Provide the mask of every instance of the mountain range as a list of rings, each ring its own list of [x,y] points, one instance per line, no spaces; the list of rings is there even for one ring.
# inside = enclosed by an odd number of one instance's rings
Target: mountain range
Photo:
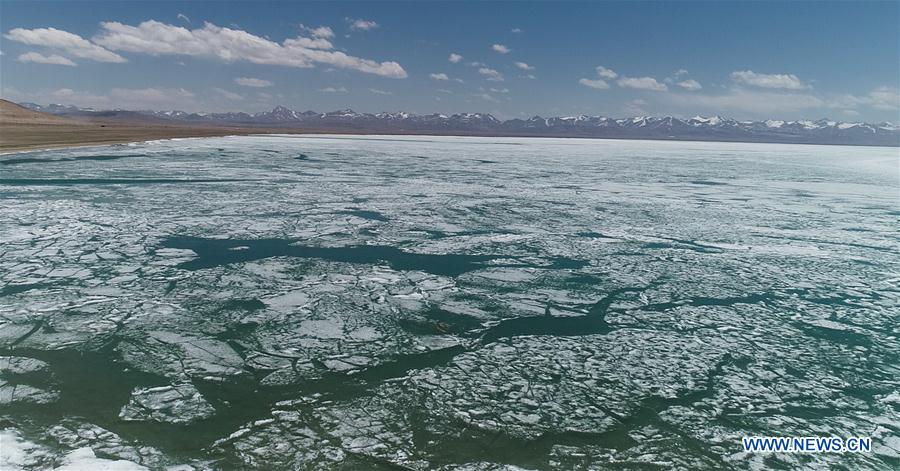
[[[576,116],[501,120],[485,113],[436,114],[388,113],[359,113],[348,109],[323,113],[311,111],[296,111],[280,105],[269,111],[250,114],[241,112],[217,113],[189,113],[181,111],[158,111],[100,110],[55,104],[44,106],[32,103],[20,103],[25,108],[54,115],[79,118],[212,126],[231,126],[345,132],[396,134],[425,134],[448,135],[606,138],[756,142],[783,143],[900,146],[900,126],[889,123],[871,124],[859,122],[843,122],[826,119],[786,121],[782,120],[746,121],[717,116],[685,118],[647,116],[617,119],[598,116]]]

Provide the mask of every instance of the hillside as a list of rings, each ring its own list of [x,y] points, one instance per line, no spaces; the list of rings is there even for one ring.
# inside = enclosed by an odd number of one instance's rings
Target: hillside
[[[79,124],[78,120],[58,116],[29,109],[4,99],[0,99],[0,124],[64,125],[64,124],[73,125]]]

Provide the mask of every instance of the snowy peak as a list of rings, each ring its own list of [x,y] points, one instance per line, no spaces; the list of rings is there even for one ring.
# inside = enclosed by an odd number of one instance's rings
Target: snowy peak
[[[299,114],[296,112],[286,107],[282,106],[276,106],[273,110],[267,113],[262,113],[256,116],[272,121],[293,121],[299,119]]]

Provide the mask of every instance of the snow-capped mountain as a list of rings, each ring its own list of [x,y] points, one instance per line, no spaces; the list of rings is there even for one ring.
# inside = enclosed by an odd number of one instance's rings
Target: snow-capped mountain
[[[261,113],[188,113],[181,111],[153,111],[97,110],[54,104],[43,106],[32,103],[20,104],[35,111],[75,117],[116,118],[161,120],[210,125],[346,131],[373,133],[489,135],[496,136],[573,137],[690,140],[900,146],[900,126],[889,123],[871,124],[859,122],[841,122],[827,119],[790,121],[770,119],[763,121],[740,121],[721,116],[682,118],[646,116],[616,119],[597,116],[535,117],[502,121],[487,113],[435,114],[419,115],[405,112],[359,113],[349,109],[320,113],[312,111],[295,111],[283,106]]]

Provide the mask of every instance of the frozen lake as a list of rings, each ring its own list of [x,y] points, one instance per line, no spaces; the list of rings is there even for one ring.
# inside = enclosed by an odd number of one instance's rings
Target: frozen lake
[[[44,469],[67,465],[94,468],[115,460],[122,469],[370,469],[606,469],[611,467],[705,469],[844,465],[852,470],[900,467],[900,157],[897,149],[759,144],[555,139],[313,136],[267,136],[195,139],[0,156],[0,468]],[[739,440],[746,435],[873,437],[873,453],[856,455],[742,454]]]

